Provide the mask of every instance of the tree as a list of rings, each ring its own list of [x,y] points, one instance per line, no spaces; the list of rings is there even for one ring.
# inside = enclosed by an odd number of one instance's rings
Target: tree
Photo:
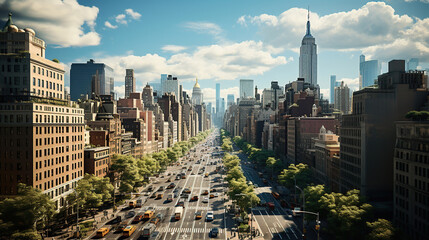
[[[267,157],[266,163],[266,167],[270,169],[273,174],[274,170],[274,169],[277,164],[278,164],[278,160],[273,157],[269,157],[268,159]]]
[[[283,170],[278,177],[280,184],[281,184],[291,189],[294,188],[295,183],[295,179],[297,185],[302,188],[306,187],[311,181],[311,171],[308,166],[308,165],[300,163],[301,164],[294,165],[296,164],[290,164],[288,168]]]
[[[112,197],[111,193],[113,192],[113,186],[110,182],[109,178],[103,178],[97,177],[92,174],[85,174],[84,178],[78,181],[76,189],[78,200],[77,202],[76,198],[76,194],[68,194],[67,199],[70,204],[77,203],[79,204],[79,208],[85,211],[93,208],[97,208],[103,205],[104,202],[109,201]]]
[[[55,211],[55,204],[51,201],[47,195],[44,194],[39,190],[21,183],[18,186],[18,196],[12,199],[8,198],[1,202],[0,203],[0,229],[3,237],[11,236],[15,233],[20,232],[37,232],[37,231],[45,228],[47,222],[53,215]],[[15,235],[15,239],[21,239],[19,235]]]
[[[407,113],[405,117],[414,121],[423,121],[428,120],[429,116],[429,112],[427,111],[411,111]]]
[[[389,240],[393,239],[395,234],[394,235],[395,230],[390,221],[389,221],[385,219],[379,219],[373,222],[367,222],[366,224],[369,229],[369,233],[367,239],[370,240]]]
[[[55,58],[51,60],[54,62],[59,63],[61,62],[57,59]]]
[[[41,240],[42,238],[40,234],[35,231],[31,230],[25,230],[27,231],[19,232],[12,234],[10,239],[13,240]]]
[[[227,173],[226,179],[229,183],[232,180],[246,179],[242,171],[241,167],[238,166],[231,168]]]
[[[115,170],[119,173],[121,183],[118,191],[124,193],[128,192],[132,192],[136,183],[143,181],[143,177],[139,174],[139,170],[136,159],[129,155],[114,155],[112,159],[112,164],[110,169]]]
[[[326,216],[327,212],[326,209],[321,208],[321,203],[319,202],[322,196],[326,193],[324,185],[318,185],[314,186],[309,186],[304,189],[305,201],[305,206],[306,210],[313,212],[318,212],[322,215]]]

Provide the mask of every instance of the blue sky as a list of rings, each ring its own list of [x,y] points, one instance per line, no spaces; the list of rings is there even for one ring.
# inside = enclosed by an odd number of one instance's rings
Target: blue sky
[[[394,0],[382,2],[354,1],[284,1],[274,0],[266,1],[254,0],[180,1],[80,0],[38,0],[36,5],[33,0],[0,0],[0,15],[5,22],[9,11],[13,12],[13,20],[20,28],[31,27],[36,31],[36,35],[48,42],[47,58],[57,58],[65,65],[67,72],[72,62],[85,62],[91,58],[98,62],[105,62],[115,69],[115,90],[121,95],[124,91],[125,68],[135,68],[138,92],[148,82],[159,81],[160,74],[167,73],[178,76],[187,91],[192,89],[194,78],[198,77],[207,101],[214,101],[216,81],[221,83],[221,96],[226,98],[227,93],[238,94],[238,79],[243,78],[253,79],[260,90],[269,86],[273,79],[283,85],[298,78],[298,50],[305,32],[306,8],[310,5],[312,32],[318,46],[318,82],[326,99],[329,89],[329,75],[336,74],[338,80],[343,80],[353,88],[358,87],[358,56],[363,53],[370,59],[379,59],[385,63],[391,59],[419,57],[422,68],[427,68],[429,59],[429,0],[414,1]]]

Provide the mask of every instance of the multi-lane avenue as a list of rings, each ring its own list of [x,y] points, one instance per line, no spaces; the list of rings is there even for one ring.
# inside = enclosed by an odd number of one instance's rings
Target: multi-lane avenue
[[[234,227],[233,214],[227,211],[230,207],[232,201],[227,201],[227,185],[221,174],[223,167],[220,155],[220,143],[218,131],[214,131],[207,139],[190,150],[188,154],[172,165],[164,172],[152,180],[134,200],[135,207],[129,207],[129,201],[124,204],[116,215],[121,217],[120,222],[113,224],[105,224],[109,228],[113,228],[102,238],[107,239],[145,239],[168,240],[191,239],[208,239],[214,237],[218,239],[230,239],[237,235],[233,233]],[[253,217],[252,225],[257,231],[257,237],[265,239],[302,239],[302,233],[294,222],[294,218],[289,210],[282,208],[279,200],[273,197],[270,182],[266,181],[254,168],[245,155],[238,153],[244,174],[249,182],[254,185],[256,193],[263,203],[273,203],[272,207],[262,206],[255,206],[252,210]],[[128,237],[124,237],[122,231],[117,229],[120,225],[127,226],[134,226],[136,230]],[[155,211],[150,219],[135,220],[135,217],[148,211]],[[153,237],[143,238],[144,229],[149,226],[153,227],[149,230],[145,230]],[[177,206],[183,206],[183,211],[179,211],[177,219]],[[137,198],[142,200],[142,207],[136,202]],[[94,233],[90,238],[97,238]],[[158,216],[159,221],[152,220]],[[150,225],[151,221],[157,225]]]

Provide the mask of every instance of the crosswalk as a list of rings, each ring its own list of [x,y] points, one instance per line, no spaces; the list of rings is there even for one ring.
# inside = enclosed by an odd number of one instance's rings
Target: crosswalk
[[[198,206],[200,207],[192,206],[187,206],[185,209],[195,210],[208,211],[212,209],[209,207],[202,207]],[[156,210],[166,210],[168,209],[173,210],[174,208],[174,206],[150,206],[152,207]]]
[[[212,230],[209,228],[173,228],[163,227],[157,230],[160,232],[164,232],[177,233],[208,233]],[[223,231],[223,229],[219,229],[219,233],[222,233]]]

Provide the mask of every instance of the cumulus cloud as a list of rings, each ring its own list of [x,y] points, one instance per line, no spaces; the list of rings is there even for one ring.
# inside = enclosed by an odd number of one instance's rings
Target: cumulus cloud
[[[136,12],[132,9],[127,9],[125,10],[126,14],[130,15],[132,18],[136,20],[140,18],[141,16],[141,14],[137,12]]]
[[[119,26],[116,25],[113,25],[109,22],[107,21],[106,20],[104,25],[109,28],[114,29],[115,29]]]
[[[81,5],[75,0],[38,0],[36,5],[33,0],[10,0],[0,2],[0,16],[6,16],[9,11],[13,13],[13,20],[16,25],[21,28],[31,27],[36,31],[36,35],[44,39],[47,43],[62,47],[79,46],[94,46],[100,43],[101,37],[95,30],[96,21],[99,10],[96,6],[89,7]]]
[[[311,30],[312,35],[316,38],[316,42],[320,48],[340,50],[360,50],[371,58],[385,60],[389,60],[393,58],[406,58],[417,57],[425,61],[429,61],[429,18],[421,19],[411,17],[405,14],[401,15],[396,12],[391,6],[383,2],[369,2],[359,9],[355,9],[345,12],[339,12],[321,16],[315,12],[310,12]],[[266,42],[276,47],[294,49],[298,48],[305,33],[307,13],[307,9],[296,8],[292,8],[277,16],[265,14],[257,16],[243,16],[239,18],[239,22],[246,23],[250,23],[258,26],[262,35],[266,38]]]
[[[429,3],[429,0],[405,0],[405,2],[411,2],[418,1],[424,3]]]
[[[187,49],[185,48],[187,47],[176,45],[166,45],[162,47],[162,50],[166,52],[171,52],[175,53],[180,52]]]
[[[125,69],[129,68],[134,69],[136,78],[140,85],[144,83],[159,80],[161,73],[170,73],[178,77],[182,81],[193,81],[197,75],[199,79],[230,80],[234,80],[238,78],[262,74],[277,66],[286,64],[288,60],[283,56],[275,56],[262,42],[249,41],[219,45],[201,46],[191,53],[182,52],[175,54],[168,58],[155,54],[148,54],[141,56],[132,55],[99,57],[96,61],[105,63],[114,69],[115,77],[115,85],[122,85],[124,80],[125,73]]]
[[[341,82],[345,82],[343,83],[348,86],[352,91],[355,91],[359,89],[359,78],[342,78],[338,80],[337,81],[341,83]]]
[[[115,19],[116,22],[122,24],[127,24],[127,21],[125,19],[126,15],[124,14],[120,14],[116,16]]]

